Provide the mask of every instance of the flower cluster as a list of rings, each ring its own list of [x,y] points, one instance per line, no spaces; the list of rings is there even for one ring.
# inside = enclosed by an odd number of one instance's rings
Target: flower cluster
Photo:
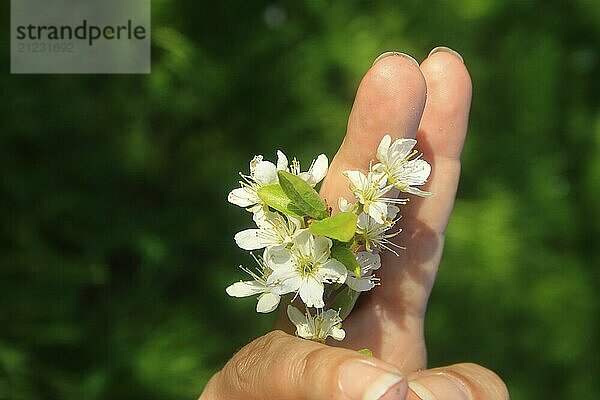
[[[299,337],[323,342],[329,336],[341,341],[346,335],[340,324],[348,316],[361,292],[369,291],[380,282],[374,273],[381,265],[380,253],[387,250],[396,253],[395,248],[401,248],[390,239],[399,233],[401,229],[393,229],[399,218],[400,207],[409,199],[396,197],[399,192],[425,197],[432,194],[415,187],[425,184],[431,171],[430,165],[413,149],[416,144],[415,139],[399,139],[393,142],[390,136],[386,134],[377,149],[377,164],[372,162],[368,171],[345,171],[355,202],[340,197],[338,203],[340,213],[331,216],[331,210],[314,189],[327,175],[328,160],[324,153],[311,163],[309,170],[302,173],[299,161],[295,159],[290,163],[284,153],[278,151],[276,164],[255,155],[251,162],[249,175],[241,174],[240,187],[229,192],[228,201],[251,212],[256,228],[243,230],[235,235],[235,241],[240,248],[250,251],[262,251],[261,255],[253,256],[257,264],[255,270],[242,268],[252,279],[236,282],[225,289],[230,296],[239,297],[258,295],[257,312],[266,313],[275,311],[283,296],[289,294],[293,301],[299,298],[304,305],[305,313],[288,304],[287,314],[296,327],[296,333]]]

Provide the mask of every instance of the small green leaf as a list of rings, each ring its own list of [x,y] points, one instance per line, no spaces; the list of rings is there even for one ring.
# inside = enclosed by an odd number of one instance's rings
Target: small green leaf
[[[283,191],[292,202],[294,206],[304,214],[318,220],[328,217],[327,207],[321,199],[316,191],[302,179],[292,174],[285,171],[278,171],[279,182]]]
[[[341,317],[343,321],[349,315],[353,308],[361,292],[357,292],[351,289],[347,285],[343,289],[338,292],[330,308],[335,310],[339,310],[340,314],[340,319]]]
[[[354,236],[356,228],[357,219],[357,215],[351,212],[343,212],[321,220],[314,220],[310,226],[310,231],[315,235],[324,236],[344,242],[350,241]]]
[[[353,252],[352,252],[342,244],[335,243],[331,250],[331,257],[334,258],[343,264],[349,271],[353,271],[356,276],[359,277],[362,275],[360,266]]]
[[[358,350],[359,353],[366,356],[371,357],[373,357],[373,353],[370,349],[366,348]]]
[[[270,207],[285,214],[300,218],[305,215],[298,209],[284,192],[282,188],[279,184],[273,184],[269,185],[263,186],[257,190],[257,196]]]

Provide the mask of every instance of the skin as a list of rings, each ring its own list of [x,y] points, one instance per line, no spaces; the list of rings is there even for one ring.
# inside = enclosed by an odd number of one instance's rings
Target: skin
[[[342,343],[328,343],[343,349],[302,340],[279,331],[272,332],[252,342],[237,353],[206,387],[200,399],[340,399],[363,398],[364,387],[355,388],[358,377],[350,379],[347,366],[357,362],[367,362],[383,374],[387,371],[404,377],[404,381],[396,385],[394,392],[386,392],[384,399],[508,399],[507,387],[496,374],[476,364],[462,364],[427,370],[426,349],[424,338],[424,316],[443,250],[445,231],[454,203],[460,172],[460,157],[467,129],[472,89],[470,77],[461,57],[448,48],[432,52],[419,66],[411,57],[395,54],[379,58],[367,72],[360,84],[349,119],[346,136],[331,164],[329,172],[322,185],[321,195],[334,208],[340,195],[352,200],[347,180],[341,173],[346,170],[367,170],[382,137],[389,133],[393,139],[404,137],[418,138],[418,148],[433,168],[428,184],[421,188],[436,193],[433,197],[421,199],[411,195],[409,204],[401,208],[403,233],[394,238],[398,243],[407,247],[398,257],[389,253],[382,256],[382,267],[378,272],[382,285],[361,296],[359,304],[343,325],[348,335]],[[371,348],[375,357],[367,359],[351,349]],[[282,321],[279,326],[290,333],[289,325]],[[370,382],[364,378],[366,387]]]

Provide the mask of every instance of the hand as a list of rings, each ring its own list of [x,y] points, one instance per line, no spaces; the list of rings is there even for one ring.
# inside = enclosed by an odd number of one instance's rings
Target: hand
[[[344,323],[347,336],[342,345],[351,349],[370,348],[378,359],[365,357],[354,351],[331,347],[299,339],[278,331],[267,334],[246,346],[231,359],[224,368],[212,378],[201,397],[202,400],[234,399],[380,399],[508,399],[506,386],[493,372],[473,364],[461,364],[426,371],[426,349],[424,339],[424,315],[442,253],[445,230],[453,205],[460,173],[460,157],[467,128],[471,97],[471,81],[460,56],[447,48],[432,52],[420,66],[410,57],[396,53],[386,53],[379,57],[361,81],[349,120],[346,136],[329,169],[320,194],[335,208],[339,196],[352,199],[347,180],[341,173],[347,169],[366,170],[382,137],[388,133],[395,139],[401,137],[417,137],[419,149],[432,166],[432,173],[425,189],[435,193],[433,197],[422,199],[411,196],[410,204],[401,208],[403,233],[394,239],[408,249],[399,251],[399,256],[384,252],[380,274],[382,285],[361,296],[359,304]]]

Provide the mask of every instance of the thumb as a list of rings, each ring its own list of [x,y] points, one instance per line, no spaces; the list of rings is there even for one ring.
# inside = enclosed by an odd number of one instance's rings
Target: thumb
[[[339,348],[335,348],[291,336],[280,331],[274,331],[255,340],[244,347],[230,359],[223,369],[211,378],[199,400],[252,399],[278,399],[301,400],[331,399],[350,400],[380,400],[404,399],[407,391],[406,381],[395,367],[376,359],[364,356],[355,351]]]
[[[509,395],[505,383],[493,372],[481,366],[470,363],[464,363],[445,367],[426,370],[414,373],[409,380],[409,392],[406,400],[509,400]]]

